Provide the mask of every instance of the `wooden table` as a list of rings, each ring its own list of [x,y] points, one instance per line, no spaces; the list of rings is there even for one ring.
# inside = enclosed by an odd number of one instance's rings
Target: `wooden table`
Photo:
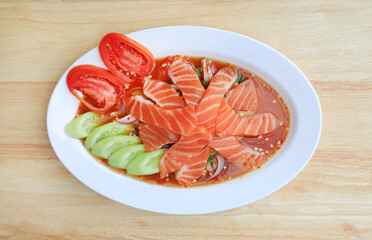
[[[79,2],[53,3],[30,1],[0,2],[0,182],[0,238],[21,239],[246,239],[372,239],[372,31],[372,1],[247,1],[239,0],[230,2],[216,1],[175,1]],[[69,173],[57,158],[50,145],[46,130],[46,112],[49,99],[55,85],[67,67],[83,54],[97,45],[101,37],[108,32],[128,33],[137,30],[166,25],[199,25],[221,28],[247,35],[274,47],[295,62],[309,78],[319,95],[323,112],[323,131],[318,149],[307,167],[290,183],[272,195],[250,205],[229,211],[199,216],[172,216],[142,211],[116,203],[98,194],[85,186]]]

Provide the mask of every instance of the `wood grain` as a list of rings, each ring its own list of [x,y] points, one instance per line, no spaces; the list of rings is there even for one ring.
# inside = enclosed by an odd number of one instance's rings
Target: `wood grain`
[[[372,1],[251,1],[236,0],[232,1],[107,1],[0,1],[0,97],[0,238],[9,239],[372,239],[372,37]],[[56,83],[68,66],[84,53],[96,46],[102,36],[109,32],[127,33],[142,29],[169,25],[198,25],[221,28],[247,35],[276,48],[297,64],[311,81],[320,98],[323,112],[323,132],[318,149],[307,167],[290,183],[272,195],[247,206],[225,212],[196,216],[172,216],[147,212],[118,204],[94,192],[81,183],[63,167],[50,146],[46,131],[46,112],[49,98]]]

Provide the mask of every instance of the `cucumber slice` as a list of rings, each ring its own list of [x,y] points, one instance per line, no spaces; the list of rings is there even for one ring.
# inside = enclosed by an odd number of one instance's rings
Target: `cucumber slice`
[[[94,128],[97,126],[98,122],[97,123],[98,118],[98,114],[97,114],[93,112],[88,112],[81,115],[74,119],[65,126],[65,131],[67,135],[73,138],[85,138],[92,130]]]
[[[131,175],[149,175],[154,174],[159,172],[159,163],[161,158],[167,149],[161,149],[151,152],[147,152],[140,154],[127,165],[127,173]]]
[[[128,163],[129,163],[138,155],[144,152],[145,152],[145,148],[143,144],[135,144],[137,145],[133,145],[125,146],[120,149],[114,153],[109,157],[108,164],[114,167],[118,168],[125,169]]]
[[[115,135],[117,136],[113,136],[107,137],[95,144],[92,148],[91,153],[99,157],[107,159],[111,154],[117,151],[124,146],[129,145],[141,143],[141,142],[140,138],[136,136],[120,135]]]
[[[121,124],[116,122],[112,122],[107,124],[106,124],[96,128],[88,134],[87,138],[85,140],[85,144],[87,148],[92,148],[94,144],[95,144],[106,137],[111,136],[122,134],[127,134],[135,130],[133,124]]]

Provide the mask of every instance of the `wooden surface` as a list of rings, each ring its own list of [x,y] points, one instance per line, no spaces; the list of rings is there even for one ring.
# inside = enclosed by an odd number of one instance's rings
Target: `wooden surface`
[[[284,239],[372,239],[372,23],[372,1],[239,1],[184,1],[72,2],[1,1],[0,7],[0,238],[11,239]],[[297,64],[311,81],[320,98],[323,112],[323,129],[319,147],[309,164],[294,180],[277,192],[255,203],[230,211],[198,216],[172,216],[142,211],[116,203],[96,193],[81,183],[67,171],[57,158],[50,145],[46,130],[46,112],[49,99],[55,85],[68,66],[84,53],[96,46],[103,35],[109,32],[127,33],[148,28],[168,25],[200,25],[226,29],[252,37],[277,49]]]

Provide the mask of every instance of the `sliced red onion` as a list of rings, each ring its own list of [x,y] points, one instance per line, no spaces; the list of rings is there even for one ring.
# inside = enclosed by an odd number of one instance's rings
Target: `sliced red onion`
[[[218,161],[218,165],[216,170],[212,177],[211,178],[211,179],[215,177],[220,174],[223,169],[224,165],[225,167],[226,162],[225,158],[224,158],[220,155],[219,154],[216,156]]]
[[[129,124],[135,122],[137,119],[133,116],[130,114],[127,115],[122,118],[117,120],[118,123],[123,124]]]
[[[217,160],[217,168],[213,175],[209,178],[205,180],[208,181],[214,178],[219,175],[222,171],[224,167],[226,164],[226,160],[221,155],[217,154],[216,156]]]
[[[201,60],[203,77],[204,80],[209,82],[213,77],[214,75],[217,71],[217,69],[215,65],[211,60],[205,58]]]

